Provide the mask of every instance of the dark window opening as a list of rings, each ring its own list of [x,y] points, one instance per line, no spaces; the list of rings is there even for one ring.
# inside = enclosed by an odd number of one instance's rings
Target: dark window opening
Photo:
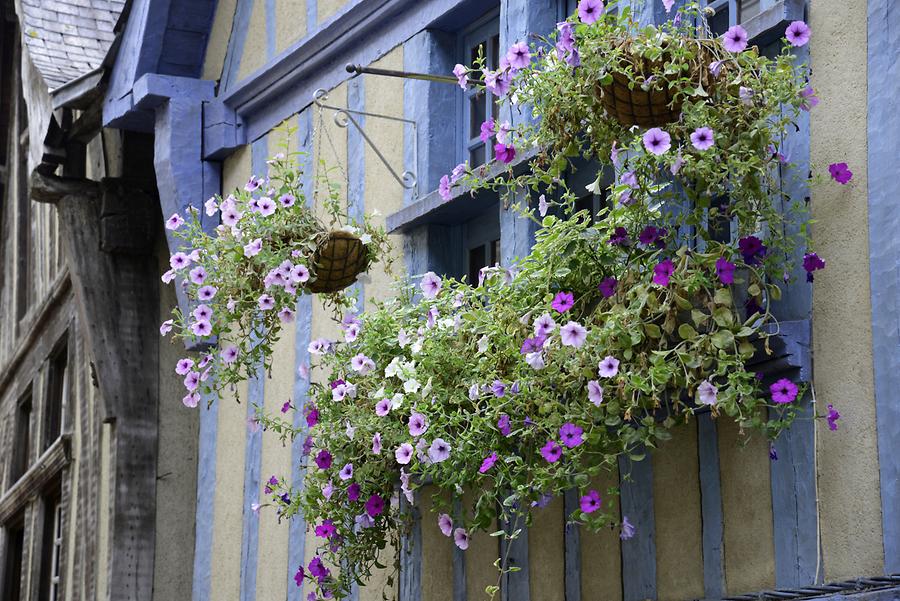
[[[46,450],[52,443],[58,439],[62,432],[62,415],[68,393],[68,347],[64,341],[50,359],[49,370],[49,379],[47,393],[47,399],[44,409],[44,426],[43,449]]]
[[[58,486],[44,498],[44,512],[40,577],[39,601],[58,601],[60,594],[60,578],[61,568],[60,564],[63,534],[62,505]]]
[[[24,517],[22,516],[15,525],[7,527],[7,541],[6,558],[3,575],[2,601],[22,601],[21,588],[24,542]]]
[[[10,472],[10,486],[25,474],[29,466],[29,451],[31,435],[32,392],[30,388],[20,399],[16,409],[14,446],[12,456],[12,462]]]

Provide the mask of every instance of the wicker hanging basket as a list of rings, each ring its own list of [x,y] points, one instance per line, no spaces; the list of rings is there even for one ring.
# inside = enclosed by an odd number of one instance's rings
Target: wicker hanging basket
[[[647,88],[634,84],[624,72],[614,72],[610,83],[596,86],[596,91],[607,114],[626,127],[637,125],[646,128],[660,126],[677,121],[681,115],[682,99],[677,88],[672,88],[663,76],[658,76]],[[687,43],[697,44],[698,56],[691,66],[690,78],[700,83],[707,89],[714,83],[707,68],[711,56],[703,40],[683,40]],[[642,79],[650,77],[663,71],[667,57],[665,52],[662,57],[652,61],[640,56],[632,54],[631,61],[634,76]],[[629,41],[623,41],[622,46],[626,52],[631,51]]]
[[[319,245],[313,256],[313,262],[316,267],[316,279],[309,284],[308,289],[314,293],[326,293],[337,292],[346,288],[356,281],[357,277],[368,268],[368,258],[365,246],[359,237],[351,233],[339,230],[329,232],[327,236]]]

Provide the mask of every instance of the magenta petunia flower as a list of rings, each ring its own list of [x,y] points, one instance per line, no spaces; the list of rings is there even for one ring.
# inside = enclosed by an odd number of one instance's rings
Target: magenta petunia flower
[[[177,230],[180,226],[184,224],[184,219],[177,213],[173,213],[166,221],[165,225],[166,229],[173,230]]]
[[[527,43],[520,41],[512,45],[507,51],[506,58],[509,63],[510,67],[514,70],[522,69],[528,66],[531,60],[531,55]]]
[[[496,452],[492,452],[491,454],[485,457],[479,469],[479,473],[483,474],[490,470],[498,460],[498,455]]]
[[[849,169],[847,163],[834,163],[829,165],[828,169],[833,180],[843,185],[848,183],[852,179],[853,173]]]
[[[603,13],[605,8],[604,3],[600,0],[580,0],[577,10],[580,19],[583,23],[590,24],[596,22]]]
[[[722,284],[733,284],[734,280],[734,273],[736,266],[735,264],[730,262],[722,256],[716,260],[715,267],[716,274]]]
[[[435,438],[428,449],[428,458],[434,463],[439,463],[446,460],[450,457],[451,449],[450,445],[447,442],[440,438]]]
[[[453,534],[454,542],[457,547],[462,550],[465,550],[469,547],[470,537],[466,530],[462,528],[456,528]]]
[[[395,451],[395,458],[400,465],[406,465],[410,463],[414,453],[414,447],[409,443],[402,443]]]
[[[835,410],[832,404],[827,404],[828,413],[826,418],[828,426],[831,431],[836,431],[838,427],[836,422],[841,416],[839,412]]]
[[[561,343],[565,346],[571,346],[575,348],[580,348],[585,342],[587,335],[587,330],[577,322],[574,321],[570,321],[560,328],[560,337]]]
[[[330,468],[332,464],[332,455],[328,451],[323,449],[319,452],[315,458],[315,462],[317,466],[320,470],[326,470]]]
[[[598,286],[598,289],[604,298],[608,298],[614,295],[616,291],[618,283],[617,279],[614,277],[605,277]]]
[[[698,387],[696,393],[696,397],[698,404],[707,405],[715,405],[717,401],[717,395],[718,389],[708,380],[703,380]]]
[[[629,521],[627,516],[623,516],[623,519],[621,527],[620,540],[629,540],[634,536],[635,532],[635,528]]]
[[[560,459],[562,455],[562,447],[553,440],[548,440],[544,446],[540,449],[540,453],[545,460],[549,463],[554,463]]]
[[[480,137],[481,141],[487,143],[490,138],[494,135],[495,123],[496,122],[492,119],[483,122],[480,127]]]
[[[445,536],[450,537],[453,532],[453,522],[449,515],[445,513],[443,513],[438,516],[438,525],[440,530]]]
[[[511,432],[510,419],[508,415],[502,414],[498,420],[497,425],[498,429],[504,437],[508,437]]]
[[[598,373],[600,377],[609,378],[616,376],[618,374],[619,360],[612,356],[606,356],[598,365]]]
[[[570,422],[567,422],[560,428],[559,433],[561,438],[561,442],[568,448],[575,448],[583,443],[583,429]]]
[[[587,386],[588,398],[591,403],[598,407],[602,404],[603,398],[603,389],[597,380],[589,380]]]
[[[643,144],[646,149],[653,154],[658,156],[663,154],[669,150],[671,146],[671,137],[667,132],[659,128],[651,128],[643,135]]]
[[[669,285],[671,276],[674,274],[675,268],[673,261],[667,258],[656,265],[654,269],[653,283],[664,287]]]
[[[586,514],[591,513],[600,509],[602,504],[602,499],[600,493],[596,490],[590,490],[588,493],[580,498],[580,508],[582,512]]]
[[[714,133],[712,129],[708,127],[699,127],[690,136],[692,144],[697,150],[703,151],[711,148],[714,144]]]
[[[383,513],[385,505],[384,499],[376,494],[372,494],[366,502],[365,507],[366,513],[373,518]]]
[[[456,64],[452,71],[457,78],[458,85],[464,90],[467,89],[467,69],[464,65],[460,64]]]
[[[410,435],[416,437],[423,435],[428,430],[427,418],[422,414],[414,411],[409,420],[408,427]]]
[[[728,29],[722,37],[724,48],[730,52],[741,52],[746,49],[748,42],[748,33],[739,25],[734,25]]]
[[[560,313],[564,313],[574,306],[574,294],[567,292],[558,292],[555,296],[551,304],[551,307]]]
[[[771,396],[773,401],[778,404],[785,404],[793,402],[796,398],[798,393],[798,388],[792,381],[786,378],[782,378],[770,386]]]
[[[305,576],[304,567],[300,565],[297,570],[293,577],[297,587],[301,587]]]
[[[339,478],[345,481],[351,479],[353,476],[353,463],[348,463],[340,470],[339,474]]]
[[[807,274],[807,282],[813,282],[813,272],[825,268],[825,261],[820,258],[815,252],[804,254],[803,261],[803,267]]]
[[[315,535],[320,538],[329,539],[336,534],[336,528],[334,525],[332,520],[324,520],[322,524],[316,526],[315,531]]]
[[[808,25],[805,22],[797,20],[789,24],[785,32],[785,36],[791,45],[795,47],[801,47],[808,43],[811,35],[811,31]]]
[[[431,271],[429,271],[421,278],[420,287],[423,292],[423,295],[427,298],[435,298],[442,288],[442,282],[441,278]]]
[[[506,164],[512,163],[516,156],[516,150],[514,146],[499,143],[494,146],[495,155],[497,159]]]

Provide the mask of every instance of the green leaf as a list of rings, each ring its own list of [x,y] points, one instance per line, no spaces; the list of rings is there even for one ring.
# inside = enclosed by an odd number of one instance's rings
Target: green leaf
[[[651,323],[644,323],[644,330],[649,338],[659,339],[662,335],[661,329],[658,325]]]
[[[715,304],[720,305],[726,305],[730,306],[733,303],[731,291],[727,288],[720,288],[716,290],[714,296],[714,300]]]
[[[715,347],[721,349],[726,349],[733,345],[734,337],[731,331],[727,330],[720,330],[711,336],[712,343]]]
[[[686,323],[682,323],[678,328],[678,333],[681,338],[685,340],[691,340],[697,337],[698,333],[691,325]]]
[[[734,322],[734,317],[732,311],[726,307],[718,307],[713,313],[713,318],[717,325],[721,327],[730,327]]]

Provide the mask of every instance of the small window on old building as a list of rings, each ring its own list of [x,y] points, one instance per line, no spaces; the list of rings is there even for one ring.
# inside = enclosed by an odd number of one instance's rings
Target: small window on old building
[[[0,601],[22,601],[21,588],[24,542],[24,516],[19,516],[6,527],[6,555],[3,567],[2,597],[0,597]]]
[[[479,280],[479,273],[482,268],[497,265],[500,261],[500,231],[499,218],[497,205],[493,205],[493,209],[488,209],[484,214],[463,224],[465,257],[467,268],[467,281],[473,285],[477,285]]]
[[[20,399],[16,408],[13,447],[11,455],[10,486],[22,477],[29,467],[29,450],[31,441],[32,392],[30,386],[28,390]]]
[[[49,360],[48,384],[46,402],[44,409],[43,447],[44,451],[59,438],[62,428],[62,414],[68,392],[68,347],[64,340],[56,350]]]
[[[464,144],[461,160],[466,161],[473,167],[483,164],[493,159],[493,140],[486,143],[481,140],[481,123],[499,118],[498,105],[498,98],[488,91],[470,88],[464,92],[462,123],[465,134],[463,138]],[[484,57],[484,68],[491,71],[499,68],[500,54],[499,21],[495,16],[475,25],[462,36],[461,62],[472,67],[479,56]]]

